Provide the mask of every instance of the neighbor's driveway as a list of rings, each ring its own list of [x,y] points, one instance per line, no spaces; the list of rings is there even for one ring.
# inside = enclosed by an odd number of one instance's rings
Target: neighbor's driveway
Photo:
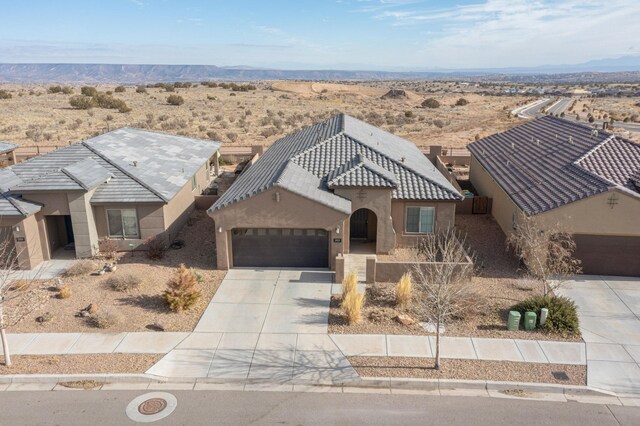
[[[586,343],[588,375],[588,385],[621,393],[640,394],[640,277],[623,277],[582,276],[568,282],[555,292],[573,299],[578,306],[582,335]]]
[[[334,274],[329,271],[309,271],[281,269],[234,269],[229,271],[197,325],[194,332],[147,372],[168,377],[203,377],[225,379],[267,379],[271,381],[308,380],[315,382],[344,382],[358,377],[346,358],[327,334],[329,309]]]

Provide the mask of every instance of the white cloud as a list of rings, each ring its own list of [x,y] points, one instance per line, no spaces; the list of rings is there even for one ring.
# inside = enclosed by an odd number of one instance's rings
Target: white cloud
[[[380,2],[365,6],[374,19],[388,22],[393,26],[413,27],[428,33],[428,37],[422,36],[418,43],[419,48],[413,53],[412,63],[428,60],[425,66],[434,65],[449,67],[493,67],[519,65],[524,66],[575,63],[596,59],[640,53],[640,49],[633,46],[640,35],[640,2],[627,0],[594,1],[588,0],[527,1],[523,0],[487,0],[482,3],[438,9],[431,9],[415,3],[408,7],[406,2]]]

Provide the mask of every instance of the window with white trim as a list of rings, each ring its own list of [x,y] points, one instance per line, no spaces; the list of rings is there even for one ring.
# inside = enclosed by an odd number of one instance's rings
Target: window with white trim
[[[132,238],[139,238],[139,231],[136,209],[106,209],[108,228],[108,233],[109,237]]]
[[[435,218],[435,207],[407,207],[406,211],[405,230],[406,233],[426,234],[433,233]]]

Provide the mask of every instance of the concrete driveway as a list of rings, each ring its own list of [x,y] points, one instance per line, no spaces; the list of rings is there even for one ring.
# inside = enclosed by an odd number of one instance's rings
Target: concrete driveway
[[[556,293],[573,299],[578,306],[582,334],[586,344],[588,376],[588,385],[603,389],[612,390],[620,394],[640,394],[640,277],[581,276],[564,284]]]
[[[234,269],[229,271],[192,334],[147,372],[168,377],[204,377],[216,379],[260,380],[281,381],[344,382],[358,377],[355,371],[327,333],[330,300],[335,273],[323,270],[259,269]]]

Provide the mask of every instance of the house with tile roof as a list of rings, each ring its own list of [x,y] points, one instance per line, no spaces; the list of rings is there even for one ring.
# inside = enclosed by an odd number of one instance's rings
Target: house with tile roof
[[[521,214],[540,217],[540,222],[549,226],[558,226],[573,234],[577,247],[575,256],[582,260],[583,273],[640,276],[640,145],[602,130],[550,116],[546,116],[479,140],[468,146],[472,156],[470,175],[471,182],[479,194],[493,198],[492,214],[506,234],[511,233]]]
[[[110,239],[117,241],[120,249],[127,250],[138,247],[148,238],[159,236],[168,240],[173,239],[194,207],[194,197],[209,185],[212,178],[211,168],[217,169],[217,153],[220,143],[128,128],[122,128],[48,153],[0,170],[0,236],[13,242],[18,255],[19,267],[30,270],[41,262],[55,257],[60,250],[73,250],[76,258],[91,257],[99,250],[99,240]]]
[[[454,225],[456,204],[462,200],[462,196],[413,143],[344,114],[340,114],[286,136],[274,143],[216,202],[207,212],[215,220],[218,269],[236,267],[334,267],[336,255],[354,252],[389,253],[394,247],[415,244],[420,237]]]

